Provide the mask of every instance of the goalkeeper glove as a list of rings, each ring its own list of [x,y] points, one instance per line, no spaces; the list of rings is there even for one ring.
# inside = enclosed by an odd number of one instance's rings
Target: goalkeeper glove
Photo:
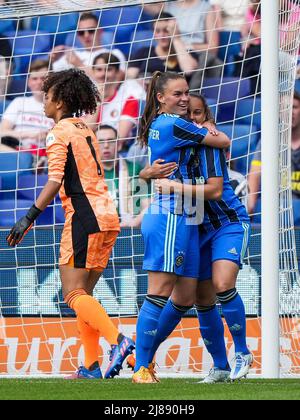
[[[20,243],[23,237],[25,236],[32,226],[37,217],[39,216],[42,211],[39,209],[34,205],[33,205],[25,216],[23,217],[14,225],[6,239],[8,243],[10,246],[14,246]]]

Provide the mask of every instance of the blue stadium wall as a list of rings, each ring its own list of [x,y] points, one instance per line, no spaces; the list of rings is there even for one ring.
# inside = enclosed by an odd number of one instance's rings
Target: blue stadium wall
[[[7,316],[55,316],[59,315],[68,316],[74,315],[70,309],[64,304],[60,288],[57,261],[59,253],[59,245],[62,228],[40,228],[30,232],[17,249],[8,248],[5,241],[8,231],[4,230],[0,231],[0,269],[0,294],[2,315]],[[147,274],[142,270],[143,252],[143,241],[139,230],[123,229],[119,237],[114,250],[114,264],[110,262],[99,285],[96,294],[106,308],[110,315],[129,316],[135,316],[147,290]],[[260,256],[261,252],[260,235],[253,235],[250,244],[250,260],[251,272],[248,276],[246,271],[240,283],[243,289],[243,298],[250,303],[256,301],[256,305],[246,304],[247,316],[260,315],[260,283],[261,265]],[[300,258],[300,230],[296,230],[296,245],[299,262]],[[253,227],[253,234],[260,233],[259,227]],[[250,285],[250,276],[253,280]],[[34,249],[34,240],[36,245]]]

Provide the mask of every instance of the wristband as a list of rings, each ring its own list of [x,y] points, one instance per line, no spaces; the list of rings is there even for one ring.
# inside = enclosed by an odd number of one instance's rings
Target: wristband
[[[34,204],[29,210],[26,215],[26,217],[32,224],[42,212],[40,209],[38,209]]]

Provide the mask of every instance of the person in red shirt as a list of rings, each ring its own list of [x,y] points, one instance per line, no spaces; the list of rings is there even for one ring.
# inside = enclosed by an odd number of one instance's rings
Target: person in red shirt
[[[93,65],[93,77],[98,87],[102,94],[103,102],[98,105],[97,113],[86,118],[87,123],[91,125],[92,129],[96,131],[100,123],[112,126],[117,130],[119,141],[119,149],[121,149],[125,142],[131,138],[131,132],[136,125],[139,117],[140,100],[145,99],[146,93],[142,86],[136,80],[128,80],[124,82],[120,82],[120,62],[118,58],[112,54],[108,53],[102,53],[95,58]]]

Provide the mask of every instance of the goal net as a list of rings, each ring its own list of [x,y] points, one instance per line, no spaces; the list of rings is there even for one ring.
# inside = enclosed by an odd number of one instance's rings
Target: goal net
[[[108,266],[95,289],[95,294],[121,331],[134,338],[137,317],[147,291],[147,274],[142,270],[143,242],[140,230],[141,213],[152,195],[139,178],[139,173],[147,161],[147,151],[137,147],[135,142],[138,124],[145,102],[146,89],[152,72],[159,69],[183,72],[189,81],[191,92],[204,95],[212,111],[219,130],[227,133],[233,141],[227,156],[233,185],[237,193],[249,208],[252,220],[252,237],[247,257],[238,278],[237,288],[244,301],[247,315],[247,341],[255,359],[251,374],[261,374],[261,227],[260,184],[261,92],[260,2],[241,0],[157,1],[35,0],[0,1],[0,112],[1,124],[0,165],[0,374],[19,376],[58,375],[73,372],[84,359],[73,313],[63,301],[58,267],[59,245],[64,219],[59,197],[50,205],[18,247],[9,249],[5,240],[10,228],[31,206],[47,180],[47,160],[45,152],[45,134],[54,124],[44,117],[40,87],[42,79],[47,72],[75,66],[83,69],[99,86],[104,101],[95,118],[88,121],[99,138],[108,186],[117,205],[123,227]],[[300,223],[300,163],[291,165],[294,156],[291,142],[294,117],[292,122],[294,94],[297,72],[300,35],[300,0],[280,0],[279,25],[279,76],[280,110],[278,126],[280,134],[280,274],[280,350],[282,376],[300,374],[300,286],[298,264],[300,245],[300,233],[295,224]],[[192,309],[176,330],[159,348],[156,359],[160,372],[169,376],[203,374],[211,368],[211,361],[200,335],[196,313]],[[110,125],[118,132],[117,144],[112,138],[108,141],[99,134],[99,126]],[[100,338],[100,362],[104,372],[108,362],[109,344]],[[226,329],[226,341],[230,360],[234,354],[232,339]],[[161,16],[162,10],[174,16],[177,25],[170,25],[170,18]]]

